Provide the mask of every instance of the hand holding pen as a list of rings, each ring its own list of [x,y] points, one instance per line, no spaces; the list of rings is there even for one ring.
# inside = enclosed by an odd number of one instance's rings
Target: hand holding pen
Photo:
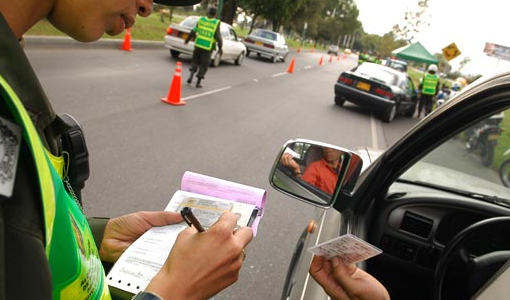
[[[208,299],[236,281],[245,256],[244,249],[253,238],[253,233],[250,227],[244,227],[234,230],[237,224],[237,216],[231,212],[225,212],[220,217],[208,230],[199,233],[188,229],[181,231],[164,265],[145,290],[159,295],[164,299]],[[200,230],[199,222],[193,224],[193,217],[189,218],[190,213],[185,210],[182,214],[187,223]]]
[[[205,230],[193,213],[190,207],[185,207],[180,211],[181,215],[186,222],[190,227],[195,227],[198,231],[199,232],[204,232]]]

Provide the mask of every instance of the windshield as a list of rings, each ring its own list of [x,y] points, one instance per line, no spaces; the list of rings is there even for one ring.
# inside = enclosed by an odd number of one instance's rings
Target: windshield
[[[439,187],[469,195],[475,198],[503,202],[510,204],[510,190],[508,186],[510,174],[510,109],[490,117],[461,132],[438,147],[405,172],[399,179]]]

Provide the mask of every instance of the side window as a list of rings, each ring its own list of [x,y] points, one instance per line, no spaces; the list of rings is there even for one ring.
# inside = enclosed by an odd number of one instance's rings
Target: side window
[[[415,88],[414,84],[412,80],[408,75],[407,77],[408,89],[411,95],[413,95],[415,92]]]
[[[238,39],[238,38],[233,28],[229,28],[230,35],[232,40],[235,41],[239,40]]]
[[[220,29],[222,37],[224,40],[229,40],[231,39],[230,34],[228,28],[223,27]]]

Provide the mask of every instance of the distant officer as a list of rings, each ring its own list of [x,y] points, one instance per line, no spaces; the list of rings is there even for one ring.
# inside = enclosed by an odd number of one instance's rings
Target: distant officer
[[[191,85],[194,75],[198,70],[196,87],[201,89],[201,80],[204,78],[210,64],[212,51],[216,50],[216,43],[218,46],[219,56],[222,52],[222,39],[220,31],[220,20],[215,18],[217,11],[216,7],[209,7],[207,14],[207,17],[202,16],[187,38],[184,43],[186,44],[193,38],[195,38],[194,44],[195,43],[192,61],[192,65],[187,83]]]
[[[437,65],[431,64],[428,68],[427,73],[423,77],[420,82],[419,88],[421,92],[419,100],[418,114],[418,118],[419,118],[423,109],[424,109],[424,116],[428,115],[432,109],[432,102],[435,96],[438,94],[440,81],[439,80],[439,76],[436,74],[438,70]]]

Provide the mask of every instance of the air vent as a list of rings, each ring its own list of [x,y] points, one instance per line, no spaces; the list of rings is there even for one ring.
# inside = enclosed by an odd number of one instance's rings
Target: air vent
[[[401,223],[400,230],[419,236],[423,238],[428,238],[433,226],[433,221],[430,219],[408,211],[406,211],[403,218]]]

